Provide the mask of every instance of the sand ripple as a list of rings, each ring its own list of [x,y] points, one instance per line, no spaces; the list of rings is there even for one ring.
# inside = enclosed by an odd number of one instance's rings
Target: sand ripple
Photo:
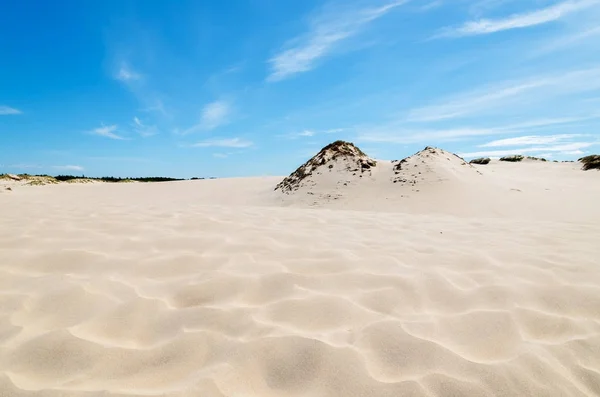
[[[5,396],[391,396],[600,396],[600,270],[597,265],[600,226],[506,220],[466,220],[445,216],[409,215],[343,211],[190,205],[183,213],[156,206],[107,205],[91,211],[91,204],[81,203],[71,208],[55,206],[50,213],[33,205],[24,210],[3,212],[10,229],[0,230],[0,395]]]

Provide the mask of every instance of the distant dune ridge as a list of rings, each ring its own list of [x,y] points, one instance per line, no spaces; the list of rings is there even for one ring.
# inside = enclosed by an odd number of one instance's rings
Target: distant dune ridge
[[[384,160],[376,160],[368,156],[351,142],[337,141],[326,147],[278,184],[275,189],[287,194],[298,192],[310,192],[312,188],[319,189],[327,187],[343,191],[343,187],[361,185],[368,187],[369,183],[391,183],[415,187],[420,183],[440,182],[463,177],[470,174],[480,174],[480,172],[456,155],[437,148],[427,147],[411,156],[401,160],[388,161]]]
[[[389,194],[395,198],[404,197],[403,193],[412,193],[419,192],[420,188],[445,182],[473,177],[481,173],[457,155],[437,148],[428,147],[402,160],[376,160],[370,157],[352,143],[341,141],[337,141],[325,147],[317,154],[274,187],[276,191],[295,196],[306,194],[313,196],[326,201],[351,198],[357,195],[363,198],[371,194],[370,203],[379,202],[383,198],[390,199]],[[392,184],[396,185],[393,189]]]
[[[588,397],[600,395],[600,205],[600,172],[582,170],[582,164],[597,164],[595,156],[580,162],[498,161],[474,165],[442,149],[428,147],[400,161],[373,159],[353,144],[339,141],[329,145],[287,177],[232,178],[156,183],[58,183],[45,186],[24,186],[30,181],[15,175],[0,178],[0,397],[115,397],[144,396],[181,397],[390,397],[505,396]]]
[[[325,147],[317,154],[274,187],[276,192],[285,193],[282,202],[291,205],[321,206],[354,209],[396,211],[404,209],[410,211],[416,208],[445,211],[452,208],[459,209],[463,214],[467,209],[463,203],[471,195],[478,195],[483,198],[494,195],[499,190],[505,190],[503,184],[511,182],[498,177],[494,173],[486,172],[476,165],[467,163],[463,158],[439,148],[429,147],[401,160],[389,160],[373,159],[352,143],[337,141]],[[444,195],[444,200],[439,200],[438,195]]]

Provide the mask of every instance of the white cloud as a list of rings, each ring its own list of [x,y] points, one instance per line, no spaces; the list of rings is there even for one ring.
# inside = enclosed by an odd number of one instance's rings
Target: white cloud
[[[21,114],[23,113],[19,110],[8,106],[0,106],[0,115],[14,115]]]
[[[445,3],[441,0],[433,0],[420,6],[416,9],[420,12],[425,12],[441,7]]]
[[[497,111],[506,106],[516,106],[521,109],[521,105],[517,100],[525,100],[529,103],[537,103],[557,98],[569,94],[581,92],[589,92],[600,89],[600,66],[588,69],[569,71],[543,76],[534,76],[530,78],[518,81],[509,81],[492,85],[451,97],[442,103],[423,107],[410,110],[407,117],[409,121],[435,121],[463,117],[490,110]]]
[[[322,134],[333,134],[341,132],[346,129],[338,128],[337,129],[319,130],[310,130],[308,129],[297,132],[281,135],[279,137],[291,139],[305,138],[312,137]]]
[[[574,45],[587,40],[593,39],[595,44],[596,36],[600,36],[600,26],[595,27],[583,30],[577,32],[560,38],[554,38],[544,45],[538,48],[534,49],[531,55],[533,57],[542,55],[563,49],[570,48]]]
[[[471,0],[472,2],[469,8],[471,14],[477,15],[481,15],[492,10],[506,5],[512,3],[516,3],[524,1],[522,0],[481,0],[477,1]]]
[[[298,73],[306,72],[313,69],[317,60],[328,55],[339,43],[359,33],[366,25],[383,16],[395,8],[404,3],[408,0],[397,0],[376,8],[356,9],[345,9],[341,6],[331,4],[324,9],[310,21],[310,27],[307,33],[290,41],[288,48],[278,53],[269,60],[271,67],[271,72],[268,77],[268,81],[279,81]]]
[[[213,157],[218,158],[228,158],[229,156],[228,154],[224,153],[213,153]]]
[[[396,144],[430,143],[432,141],[448,141],[468,137],[497,134],[497,130],[493,128],[462,128],[438,130],[409,130],[391,127],[388,131],[387,127],[383,127],[378,129],[359,133],[355,140],[359,142],[385,143]]]
[[[43,168],[42,166],[38,164],[18,163],[16,164],[12,164],[6,165],[7,168],[12,169],[38,169]]]
[[[315,131],[307,130],[305,130],[299,133],[298,132],[298,136],[305,137],[311,137],[315,135],[316,134]]]
[[[575,142],[573,143],[549,146],[538,146],[526,147],[515,149],[509,149],[497,150],[483,151],[464,153],[459,153],[458,155],[465,158],[480,157],[494,157],[512,155],[520,154],[545,153],[557,152],[561,154],[580,154],[581,150],[582,149],[590,147],[596,144],[595,142]]]
[[[90,133],[112,139],[119,140],[123,140],[127,139],[117,134],[115,134],[115,130],[116,132],[118,127],[117,125],[113,125],[105,126],[104,125],[91,131],[90,132]]]
[[[133,127],[136,133],[143,137],[149,137],[158,134],[158,129],[156,126],[152,125],[147,125],[142,122],[138,117],[134,117],[133,120]]]
[[[163,101],[157,98],[155,98],[148,106],[142,109],[141,110],[145,112],[156,112],[161,114],[165,116],[169,116],[169,114],[166,110]]]
[[[513,85],[498,89],[492,88],[482,92],[476,92],[467,95],[461,98],[452,99],[449,101],[440,105],[427,106],[422,108],[415,109],[410,112],[408,117],[410,121],[434,121],[455,118],[474,111],[486,105],[516,96],[521,93],[541,86],[545,84],[544,80],[532,81]]]
[[[437,37],[457,37],[487,34],[513,29],[524,28],[543,24],[556,21],[570,14],[598,4],[599,0],[568,0],[540,9],[520,14],[514,14],[502,19],[482,19],[475,21],[470,21],[459,27],[453,28],[448,28],[441,32]]]
[[[59,170],[72,171],[83,171],[84,169],[84,167],[77,165],[61,165],[59,166],[54,166],[52,167]]]
[[[205,106],[202,111],[201,122],[207,129],[213,129],[227,122],[227,118],[231,111],[230,105],[224,101],[215,101]]]
[[[229,123],[229,118],[232,111],[231,105],[227,101],[217,100],[204,106],[201,112],[201,118],[199,123],[182,132],[183,135],[200,131],[207,131],[215,129],[225,124]]]
[[[484,127],[474,128],[470,127],[443,129],[408,129],[404,126],[400,126],[392,125],[380,127],[364,127],[360,129],[356,140],[362,142],[386,143],[399,144],[409,144],[418,143],[431,144],[432,142],[453,141],[474,137],[516,133],[559,125],[566,125],[589,119],[592,117],[584,117],[578,118],[574,117],[572,118],[554,118],[531,120],[513,124],[490,127]]]
[[[190,146],[193,147],[220,147],[241,148],[246,148],[251,146],[254,144],[250,141],[239,138],[230,138],[228,139],[223,139],[207,140],[195,143]]]
[[[140,80],[142,76],[125,63],[123,63],[119,69],[115,77],[117,79],[124,82],[128,82],[133,81]]]
[[[505,147],[509,146],[532,145],[541,145],[561,143],[566,141],[570,141],[574,138],[577,138],[583,136],[580,134],[557,134],[559,135],[533,136],[524,136],[497,140],[478,146],[481,147]]]

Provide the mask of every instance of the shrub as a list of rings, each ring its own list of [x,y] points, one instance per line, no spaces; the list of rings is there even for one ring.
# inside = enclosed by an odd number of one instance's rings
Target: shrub
[[[527,156],[527,159],[531,160],[538,161],[546,162],[547,160],[544,158],[540,158],[531,156]]]
[[[512,156],[507,156],[500,158],[500,161],[513,162],[519,162],[523,160],[524,158],[524,156],[520,155],[510,155]]]
[[[583,165],[583,170],[598,169],[600,169],[600,155],[590,155],[579,159],[578,161],[582,163]]]
[[[489,158],[477,158],[472,160],[468,163],[473,164],[486,165],[490,163],[491,159]]]

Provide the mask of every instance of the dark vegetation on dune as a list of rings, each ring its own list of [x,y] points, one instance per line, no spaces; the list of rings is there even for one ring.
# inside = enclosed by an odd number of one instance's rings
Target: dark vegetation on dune
[[[50,180],[61,182],[66,182],[76,180],[92,180],[112,183],[137,181],[138,182],[159,182],[180,181],[187,180],[184,178],[162,177],[136,177],[126,178],[109,176],[99,177],[87,177],[83,175],[78,176],[74,175],[61,175],[53,176],[46,174],[39,174],[33,175],[25,173],[14,175],[19,179],[24,180],[28,180],[32,178],[47,178]],[[214,177],[207,178],[203,177],[193,177],[189,179],[192,180],[217,179]],[[8,174],[0,174],[0,179],[11,179]]]
[[[88,179],[101,181],[106,182],[114,182],[112,183],[129,181],[146,182],[159,182],[178,181],[185,180],[180,178],[160,177],[145,177],[125,178],[108,176],[104,177],[87,177],[83,176],[63,175],[60,175],[53,177],[57,180],[63,182],[75,179]]]
[[[468,163],[472,164],[485,165],[486,165],[490,163],[491,159],[489,158],[477,158],[472,160]]]
[[[583,164],[582,170],[600,169],[600,155],[590,155],[580,158],[581,159],[577,160]]]
[[[348,171],[361,173],[369,170],[377,165],[376,161],[371,159],[361,150],[352,143],[340,140],[338,140],[324,147],[314,156],[298,168],[275,187],[275,189],[287,193],[298,190],[305,179],[309,177],[315,173],[319,173],[319,169],[329,163],[328,169],[330,170],[334,167],[330,162],[335,161],[340,158],[346,158],[350,163],[357,164],[347,169]]]
[[[511,162],[521,162],[525,157],[521,155],[510,155],[512,156],[507,156],[500,158],[500,161]]]
[[[536,161],[546,162],[548,161],[544,158],[536,157],[532,156],[514,155],[509,155],[511,156],[507,156],[500,158],[500,161],[511,162],[520,162],[524,160],[524,159]]]
[[[355,155],[357,154],[363,156],[367,156],[364,152],[352,143],[340,140],[338,140],[322,148],[320,152],[326,152],[331,151],[333,154],[333,159],[343,155]]]
[[[544,158],[535,157],[531,156],[527,156],[526,158],[530,160],[540,161],[545,162],[546,162],[548,161]]]

